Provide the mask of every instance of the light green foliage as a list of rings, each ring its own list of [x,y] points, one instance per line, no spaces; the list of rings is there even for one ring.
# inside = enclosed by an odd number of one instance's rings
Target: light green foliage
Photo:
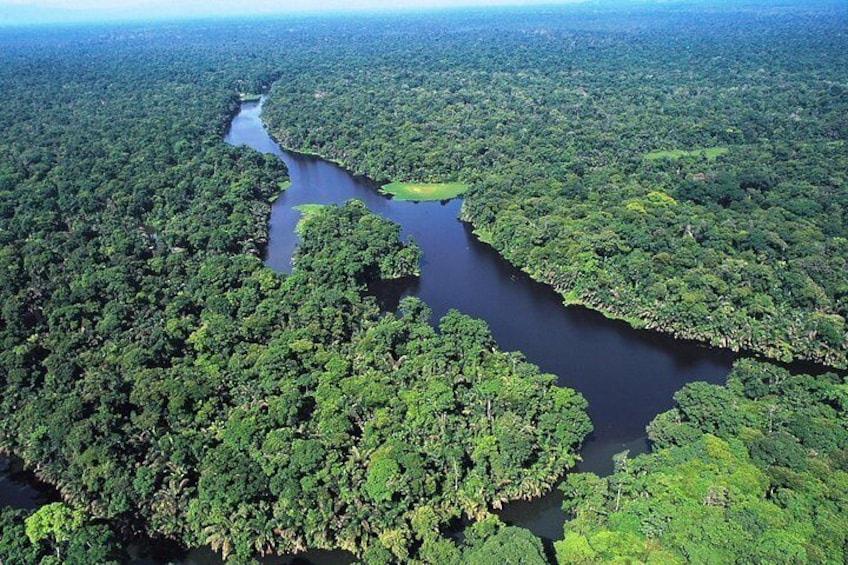
[[[383,193],[392,195],[393,199],[403,201],[424,201],[449,200],[457,197],[464,193],[469,189],[468,185],[461,183],[412,183],[395,182],[381,186],[381,190]]]
[[[564,484],[565,508],[574,518],[566,524],[564,538],[555,543],[559,563],[609,563],[627,559],[645,563],[839,563],[845,560],[848,496],[848,469],[844,441],[836,443],[848,433],[847,405],[833,400],[843,381],[834,375],[811,377],[755,361],[745,360],[736,363],[725,388],[693,382],[675,396],[679,406],[654,420],[648,431],[651,438],[659,441],[653,453],[630,460],[618,458],[614,475],[604,479],[591,475],[569,475]]]
[[[400,488],[400,483],[404,478],[398,463],[392,458],[390,453],[378,453],[373,456],[368,468],[366,482],[364,486],[365,491],[372,500],[378,503],[390,501],[394,492]]]
[[[684,158],[698,157],[702,156],[709,160],[714,160],[727,153],[729,149],[726,147],[707,147],[709,148],[690,150],[671,150],[653,151],[645,154],[645,159],[652,161],[663,159],[670,159],[674,160]]]
[[[93,565],[113,565],[127,561],[128,557],[120,547],[118,540],[106,525],[93,523],[86,519],[81,511],[72,509],[63,503],[51,503],[34,512],[18,511],[7,508],[0,509],[0,562],[11,564],[30,565],[64,564]]]
[[[587,538],[584,536],[575,532],[566,532],[563,539],[555,542],[555,549],[557,557],[557,562],[561,565],[573,565],[596,563],[598,552],[592,548]]]
[[[72,509],[62,503],[54,503],[43,506],[25,520],[27,538],[34,544],[48,539],[53,545],[67,542],[73,533],[82,526],[84,518],[81,511]]]
[[[293,208],[301,213],[301,217],[296,225],[295,230],[298,235],[302,235],[306,221],[313,215],[317,213],[325,205],[317,204],[302,204]]]

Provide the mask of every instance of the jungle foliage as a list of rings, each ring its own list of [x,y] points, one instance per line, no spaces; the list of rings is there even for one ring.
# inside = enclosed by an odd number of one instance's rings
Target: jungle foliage
[[[629,458],[626,452],[615,457],[616,471],[604,479],[591,474],[570,475],[561,487],[567,498],[562,507],[574,517],[566,524],[564,538],[555,544],[559,564],[604,563],[770,563],[781,564],[844,563],[848,553],[848,379],[833,374],[821,375],[790,374],[786,369],[747,359],[736,363],[725,387],[692,382],[675,395],[676,408],[657,417],[647,429],[654,446],[653,453]]]
[[[78,565],[117,565],[128,562],[128,556],[122,546],[121,541],[106,524],[89,521],[82,511],[73,509],[62,503],[52,503],[32,512],[0,507],[0,562],[13,564],[63,565],[67,563]]]
[[[503,526],[488,513],[505,501],[544,493],[575,463],[575,449],[591,428],[582,398],[515,354],[499,351],[484,323],[452,311],[433,329],[426,304],[406,299],[397,313],[382,313],[364,290],[371,280],[415,275],[420,254],[413,242],[400,243],[397,227],[370,215],[357,203],[317,210],[304,223],[294,274],[284,277],[262,266],[270,201],[287,182],[280,160],[222,144],[222,135],[241,98],[275,86],[266,113],[284,144],[335,158],[377,179],[453,180],[469,184],[463,214],[505,257],[566,295],[640,325],[787,359],[799,356],[845,366],[847,124],[845,6],[838,4],[695,13],[666,8],[596,14],[577,8],[336,19],[54,29],[4,31],[0,38],[0,124],[0,449],[15,453],[63,494],[64,501],[31,514],[3,510],[0,560],[25,563],[67,559],[88,547],[100,562],[123,559],[112,532],[160,536],[189,545],[210,544],[237,563],[257,555],[324,547],[348,548],[367,562],[544,562],[539,541],[523,530]],[[620,460],[613,478],[571,478],[574,520],[559,547],[561,559],[677,561],[729,556],[751,561],[845,559],[845,384],[835,377],[792,376],[766,366],[741,364],[725,389],[691,384],[650,428],[656,454]],[[449,522],[462,514],[473,520],[462,543],[441,535]],[[693,537],[704,523],[716,528],[710,539]]]
[[[848,242],[846,172],[848,168],[848,40],[843,32],[848,20],[845,3],[807,2],[793,6],[702,7],[697,4],[605,9],[600,6],[474,13],[398,21],[386,31],[372,25],[369,36],[345,36],[342,43],[325,42],[302,72],[276,83],[265,113],[274,133],[286,146],[328,156],[382,182],[397,179],[468,182],[462,216],[509,261],[562,293],[567,302],[589,305],[633,324],[725,347],[757,351],[782,361],[805,358],[844,368],[846,362]]]
[[[272,26],[245,36],[243,28],[195,24],[174,27],[11,31],[0,39],[0,86],[7,96],[0,110],[0,271],[5,279],[0,291],[0,449],[14,453],[61,492],[64,502],[44,507],[29,518],[5,511],[0,561],[25,563],[76,562],[69,556],[110,536],[106,523],[120,532],[172,539],[188,546],[210,544],[237,564],[259,555],[315,548],[346,548],[372,564],[466,551],[440,533],[452,518],[483,519],[505,500],[535,496],[551,488],[576,459],[576,448],[591,429],[583,398],[513,353],[499,352],[485,323],[452,311],[433,329],[426,305],[411,298],[396,313],[383,313],[365,291],[370,281],[416,275],[421,252],[412,242],[400,243],[398,226],[372,215],[359,202],[318,210],[305,222],[292,276],[279,275],[262,265],[271,197],[287,184],[287,172],[278,158],[224,145],[222,137],[241,94],[262,91],[286,63],[281,48],[268,48]],[[517,534],[496,524],[480,539],[481,551],[495,551],[501,538]],[[110,548],[98,554],[104,563],[114,558]]]

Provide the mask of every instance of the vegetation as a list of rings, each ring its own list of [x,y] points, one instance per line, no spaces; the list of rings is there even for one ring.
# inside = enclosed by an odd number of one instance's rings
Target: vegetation
[[[843,143],[848,134],[846,4],[816,2],[774,9],[764,3],[743,7],[704,8],[697,5],[604,8],[572,6],[534,11],[495,11],[392,21],[383,32],[344,35],[356,45],[325,46],[302,71],[274,85],[264,113],[276,137],[287,147],[325,155],[377,180],[413,178],[425,181],[452,178],[470,185],[461,215],[507,259],[570,299],[638,325],[728,348],[753,350],[783,361],[804,358],[846,367],[848,239],[846,175],[848,159]],[[652,154],[665,148],[688,150]]]
[[[559,564],[630,562],[649,563],[845,563],[848,553],[848,380],[832,374],[817,376],[790,373],[784,369],[751,360],[737,362],[725,387],[698,383],[688,385],[675,395],[676,408],[657,417],[647,430],[654,445],[653,453],[629,459],[626,452],[615,457],[616,472],[605,479],[589,474],[570,475],[561,488],[566,494],[564,509],[575,517],[566,524],[564,538],[555,544]]]
[[[279,197],[280,193],[286,190],[291,187],[291,181],[287,180],[279,183],[278,186],[279,192],[272,195],[268,199],[271,204]]]
[[[105,29],[9,33],[0,40],[0,86],[15,94],[0,110],[5,135],[0,140],[0,299],[0,449],[14,453],[61,492],[64,503],[43,508],[25,522],[22,541],[19,514],[3,516],[11,524],[0,561],[37,563],[46,552],[70,562],[79,542],[106,536],[105,523],[123,534],[169,538],[190,546],[210,544],[236,564],[264,554],[295,552],[307,548],[346,548],[372,564],[419,558],[433,552],[460,555],[468,548],[440,536],[448,522],[460,516],[481,520],[504,501],[536,496],[550,489],[577,459],[576,448],[591,429],[584,399],[514,353],[499,352],[484,322],[451,311],[433,329],[424,303],[405,299],[398,313],[382,313],[364,290],[371,281],[416,275],[421,252],[413,242],[400,243],[398,226],[372,215],[359,202],[315,211],[304,224],[292,276],[277,275],[261,263],[271,197],[287,179],[280,159],[225,145],[222,138],[244,82],[266,87],[281,52],[251,57],[266,40],[243,40],[240,31],[199,25],[141,33]],[[498,540],[499,525],[483,537]],[[212,69],[202,79],[196,69]]]
[[[302,235],[305,228],[306,221],[312,216],[326,206],[319,204],[302,204],[293,208],[301,213],[301,218],[296,225],[295,230],[298,235]]]
[[[528,532],[502,525],[489,513],[507,500],[535,497],[551,488],[577,460],[576,448],[591,430],[584,399],[514,353],[499,351],[484,322],[451,311],[432,328],[426,304],[406,298],[396,313],[381,312],[366,290],[371,281],[416,275],[421,252],[412,241],[399,242],[399,229],[354,203],[308,211],[291,276],[276,274],[262,264],[270,202],[288,180],[280,160],[220,142],[242,92],[272,92],[266,113],[286,146],[329,156],[375,178],[456,179],[469,185],[462,216],[506,258],[569,297],[643,326],[787,359],[800,357],[846,365],[846,122],[844,4],[680,14],[674,7],[595,15],[578,8],[437,15],[286,23],[215,24],[4,31],[0,39],[0,88],[8,95],[0,110],[0,344],[0,449],[14,453],[61,491],[64,501],[28,514],[1,510],[0,561],[19,563],[106,563],[126,560],[114,539],[146,535],[217,548],[233,563],[309,548],[347,548],[368,563],[544,563],[542,547]],[[678,407],[650,425],[657,452],[631,460],[621,456],[612,478],[577,475],[566,484],[572,521],[558,547],[561,560],[841,562],[846,557],[846,383],[831,374],[814,378],[747,361],[736,367],[727,387],[693,384],[677,394]],[[471,520],[461,543],[442,534],[461,515]],[[727,148],[657,158],[644,157],[662,148]]]
[[[410,183],[395,182],[381,186],[381,192],[392,195],[393,199],[404,201],[420,201],[449,200],[462,194],[468,190],[468,186],[461,183]]]
[[[650,161],[662,159],[678,159],[686,157],[699,157],[703,156],[706,160],[712,161],[725,154],[730,150],[726,147],[710,147],[708,148],[690,151],[680,150],[653,151],[646,154],[645,158]]]
[[[429,564],[450,565],[489,565],[493,563],[504,565],[549,565],[540,540],[524,529],[505,526],[493,515],[489,515],[467,527],[461,542],[457,543],[441,537],[431,531],[425,531],[420,539],[421,547],[418,556],[421,562]],[[410,561],[406,559],[401,560],[386,554],[383,559],[394,561]]]
[[[116,565],[128,562],[128,556],[121,546],[119,538],[104,524],[90,521],[78,510],[74,510],[62,503],[53,503],[31,513],[0,507],[0,562],[12,564],[62,565],[68,563],[83,565]]]

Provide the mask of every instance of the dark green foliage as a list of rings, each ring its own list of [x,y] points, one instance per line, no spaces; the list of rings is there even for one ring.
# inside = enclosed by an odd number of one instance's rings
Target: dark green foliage
[[[39,548],[28,540],[26,534],[24,520],[27,515],[26,511],[4,508],[0,510],[0,560],[5,562],[26,564],[39,563]]]
[[[801,445],[800,440],[787,432],[777,431],[751,441],[748,446],[750,455],[753,462],[761,467],[776,466],[783,467],[797,471],[805,471],[807,466],[807,452]]]
[[[607,563],[630,559],[647,563],[844,563],[848,546],[848,475],[845,463],[844,443],[848,428],[848,381],[831,374],[814,378],[760,362],[745,360],[736,363],[725,388],[693,382],[676,395],[678,407],[657,417],[648,429],[655,452],[629,460],[620,457],[614,474],[606,479],[587,474],[570,475],[563,486],[566,510],[574,518],[566,524],[564,539],[555,543],[559,563]],[[702,408],[693,411],[694,398]],[[751,389],[759,391],[752,399]]]
[[[490,537],[478,547],[467,550],[463,555],[463,562],[469,565],[488,565],[494,563],[499,563],[505,565],[546,565],[548,561],[544,554],[541,542],[526,530],[514,527],[504,527],[496,534]]]
[[[5,34],[0,41],[0,84],[8,97],[0,112],[5,134],[0,141],[0,269],[3,273],[0,366],[0,448],[16,453],[45,480],[57,485],[68,503],[40,510],[32,548],[19,540],[19,526],[10,525],[0,547],[22,557],[3,561],[30,563],[44,551],[72,563],[109,563],[108,532],[89,515],[131,532],[163,536],[191,546],[209,544],[238,564],[256,556],[315,548],[345,548],[374,562],[460,554],[460,548],[438,532],[461,513],[477,519],[505,501],[543,494],[576,462],[576,448],[591,428],[584,399],[515,354],[498,351],[485,323],[452,311],[436,332],[425,304],[406,298],[399,314],[383,314],[364,291],[370,281],[416,275],[421,251],[398,240],[399,228],[354,202],[321,210],[305,223],[293,275],[281,276],[264,267],[260,259],[267,236],[268,202],[287,178],[279,159],[224,145],[222,136],[240,92],[256,90],[288,66],[286,46],[267,39],[289,33],[270,25],[248,34],[222,26],[195,26],[144,31],[98,29]]]
[[[682,419],[704,433],[709,433],[723,437],[734,435],[738,432],[742,422],[741,416],[735,408],[736,396],[724,387],[700,382],[696,382],[688,385],[674,395],[674,399],[677,404],[677,411],[682,415]]]
[[[352,201],[342,208],[340,213],[327,213],[317,212],[304,224],[302,241],[293,260],[298,270],[319,284],[338,285],[357,288],[364,285],[369,281],[379,279],[396,279],[420,274],[419,265],[421,251],[412,243],[402,247],[398,241],[400,227],[369,213],[365,205],[357,201]]]
[[[846,365],[848,305],[844,274],[848,269],[848,190],[848,117],[845,4],[810,2],[774,10],[763,4],[753,8],[648,7],[573,7],[517,12],[422,17],[347,36],[306,58],[309,67],[275,85],[264,113],[283,145],[330,157],[378,180],[459,180],[473,187],[465,196],[462,216],[508,260],[563,294],[567,302],[585,304],[637,325],[728,348],[754,350],[784,361],[803,357],[842,367]]]
[[[457,544],[438,536],[434,530],[423,527],[425,523],[434,524],[426,518],[432,510],[423,506],[412,521],[417,538],[421,540],[421,546],[417,556],[423,563],[443,565],[487,565],[493,563],[508,565],[545,565],[549,563],[540,540],[524,529],[504,525],[496,516],[489,514],[465,528],[462,542]]]

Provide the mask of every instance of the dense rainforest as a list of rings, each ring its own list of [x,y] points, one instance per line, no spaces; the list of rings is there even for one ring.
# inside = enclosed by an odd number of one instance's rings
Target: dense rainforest
[[[473,188],[464,196],[463,217],[508,260],[561,293],[568,303],[585,304],[638,326],[729,348],[755,351],[780,360],[806,359],[846,367],[847,263],[848,79],[848,10],[844,3],[722,5],[722,9],[686,2],[673,6],[560,8],[410,23],[348,45],[316,48],[310,67],[275,84],[265,112],[273,133],[289,148],[321,154],[380,181],[463,181]]]
[[[613,476],[570,475],[563,486],[569,520],[552,556],[529,531],[502,524],[492,512],[508,500],[532,498],[551,489],[577,461],[579,444],[592,429],[584,399],[513,352],[500,351],[484,322],[452,311],[433,326],[426,303],[407,297],[396,312],[381,311],[368,289],[376,281],[416,276],[421,254],[414,242],[356,202],[312,210],[302,225],[292,275],[276,274],[262,264],[271,200],[287,186],[287,171],[279,159],[221,143],[239,100],[270,90],[266,114],[278,138],[290,147],[329,156],[379,180],[467,182],[463,216],[502,255],[566,297],[635,324],[785,360],[805,358],[844,368],[848,309],[845,176],[848,169],[848,68],[845,6],[838,2],[774,8],[762,2],[750,8],[709,10],[671,6],[611,10],[576,7],[407,15],[5,30],[0,33],[0,124],[0,393],[0,446],[59,489],[63,500],[32,511],[0,510],[0,561],[7,563],[126,563],[126,541],[139,535],[213,547],[234,564],[310,548],[345,548],[367,563],[454,563],[737,562],[838,563],[845,560],[848,469],[845,376],[801,375],[761,362],[741,361],[723,386],[691,383],[648,428],[654,452],[634,458],[619,455]],[[462,536],[445,535],[462,520]]]
[[[584,399],[515,354],[499,351],[485,323],[451,311],[433,328],[428,307],[416,299],[404,299],[397,314],[381,312],[366,288],[371,282],[417,275],[420,252],[413,242],[400,242],[398,227],[354,202],[317,211],[303,224],[293,274],[281,276],[262,265],[270,201],[286,184],[287,172],[278,158],[226,146],[221,139],[240,96],[267,87],[272,71],[263,61],[282,61],[280,53],[253,57],[234,39],[240,31],[197,25],[186,28],[54,31],[45,35],[18,33],[4,37],[0,83],[7,96],[0,119],[7,126],[0,142],[0,269],[3,273],[0,366],[0,450],[13,453],[60,490],[64,501],[46,506],[28,516],[4,510],[0,557],[5,562],[104,562],[116,558],[115,535],[147,534],[194,546],[209,544],[233,562],[246,562],[254,556],[316,548],[344,548],[374,564],[416,558],[438,563],[439,555],[496,551],[518,540],[541,553],[541,545],[529,532],[502,527],[488,512],[507,500],[536,496],[552,488],[577,459],[576,448],[591,430]],[[462,516],[479,523],[461,545],[439,535],[449,522]]]
[[[832,374],[814,376],[790,373],[779,367],[748,360],[737,362],[725,386],[691,383],[675,394],[676,408],[657,417],[648,428],[654,452],[628,459],[626,452],[616,456],[616,473],[603,479],[591,474],[570,474],[561,488],[566,493],[565,509],[575,517],[566,524],[564,538],[555,545],[559,565],[616,562],[669,564],[698,563],[840,564],[848,561],[848,379]]]

